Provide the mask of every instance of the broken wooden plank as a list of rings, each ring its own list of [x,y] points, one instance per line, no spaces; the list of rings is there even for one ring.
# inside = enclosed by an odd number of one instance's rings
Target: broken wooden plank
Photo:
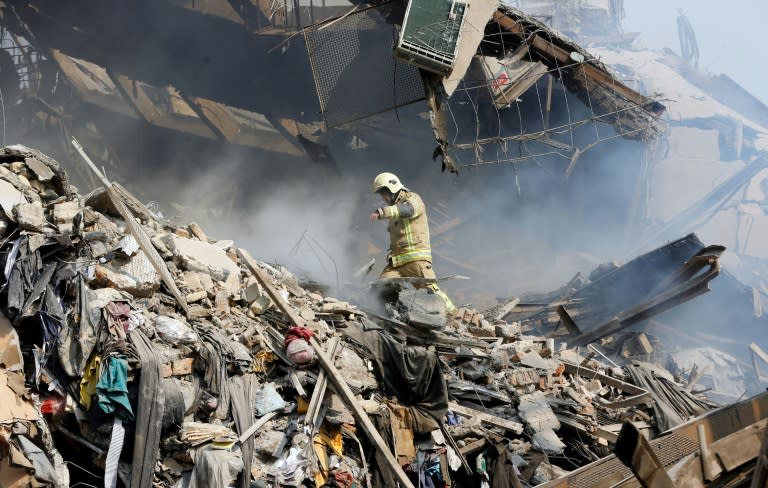
[[[520,298],[516,297],[512,299],[499,309],[495,316],[495,320],[504,320],[505,317],[515,309],[520,302]]]
[[[155,270],[187,316],[191,313],[189,307],[184,296],[177,286],[164,261],[155,248],[140,223],[138,223],[133,215],[128,209],[120,195],[106,177],[101,172],[85,152],[83,148],[77,140],[73,137],[72,144],[105,187],[108,195],[113,204],[124,220],[128,229],[133,236]]]
[[[699,445],[699,455],[703,476],[706,481],[713,481],[722,472],[722,468],[717,464],[711,451],[706,436],[706,428],[704,424],[697,424],[697,434]]]
[[[133,215],[142,220],[147,221],[151,221],[155,219],[154,214],[139,200],[123,186],[116,182],[112,182],[112,185],[116,192],[121,197],[127,208],[131,211]]]
[[[613,402],[600,403],[609,408],[623,408],[649,402],[651,401],[651,393],[643,389],[631,384],[582,366],[566,361],[560,361],[565,367],[565,373],[573,374],[599,380],[604,384],[618,389],[632,396],[624,399]]]
[[[284,301],[283,296],[277,291],[269,278],[259,266],[256,260],[245,250],[240,247],[237,251],[238,256],[262,286],[272,300],[285,315],[287,316],[291,323],[297,326],[305,326],[304,321],[294,309]]]
[[[620,431],[624,424],[608,424],[597,427],[595,434],[596,436],[606,440],[611,443],[616,443]],[[650,424],[645,421],[636,421],[632,424],[639,430],[647,430],[651,428]]]
[[[472,469],[467,460],[464,454],[461,450],[454,438],[447,428],[444,422],[439,422],[440,429],[446,442],[454,451],[459,458],[461,462],[463,468],[468,475],[472,475]]]
[[[305,398],[307,397],[307,394],[297,375],[295,371],[291,371],[289,378],[292,385],[300,397]]]
[[[305,425],[310,426],[311,429],[316,425],[319,412],[327,387],[327,383],[328,379],[325,370],[320,370],[315,386],[305,417]],[[336,350],[341,340],[337,337],[333,337],[329,342],[327,346],[327,352],[332,360],[335,356]]]
[[[382,455],[383,459],[393,475],[405,488],[414,488],[408,477],[398,464],[392,453],[374,425],[360,404],[355,398],[353,393],[343,377],[336,369],[331,360],[325,354],[322,350],[320,345],[314,337],[310,337],[310,342],[316,353],[321,366],[325,369],[332,383],[349,408],[368,436]]]
[[[454,402],[449,402],[449,410],[462,416],[478,420],[482,423],[507,430],[518,434],[522,433],[524,428],[523,424],[509,420],[462,406]]]
[[[626,422],[623,426],[616,444],[615,454],[626,466],[630,468],[644,488],[675,488],[674,484],[648,441],[631,422]]]
[[[558,315],[560,319],[563,323],[570,334],[580,334],[581,332],[579,328],[567,310],[563,305],[559,305],[556,310]]]
[[[768,430],[766,430],[763,435],[763,439],[757,461],[752,482],[749,488],[765,488],[768,484]]]
[[[460,454],[467,456],[475,453],[483,449],[488,443],[487,439],[483,438],[478,440],[464,446],[459,449]]]
[[[721,462],[724,469],[729,472],[756,458],[760,453],[762,439],[768,431],[766,429],[768,423],[765,419],[757,423],[749,426],[711,445],[710,449],[715,457]]]
[[[277,416],[277,412],[269,412],[263,416],[244,432],[238,439],[238,443],[242,444],[245,441],[251,437],[255,432],[266,424],[270,420]]]
[[[605,429],[604,427],[598,427],[595,431],[595,435],[600,438],[606,440],[607,442],[615,444],[618,439],[618,434]]]
[[[326,354],[316,339],[312,336],[309,341],[314,349],[320,364],[325,371],[336,390],[361,426],[380,453],[386,466],[394,477],[406,488],[415,488],[396,460],[386,443],[354,395],[343,376],[335,367],[332,361]],[[290,320],[295,326],[307,326],[301,316],[288,304],[284,300],[282,296],[246,250],[238,249],[238,255],[243,261],[259,282],[275,304]]]

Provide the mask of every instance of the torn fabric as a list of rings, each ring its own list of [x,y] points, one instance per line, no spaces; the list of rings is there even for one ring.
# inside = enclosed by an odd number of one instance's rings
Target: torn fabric
[[[437,354],[418,347],[409,347],[399,343],[388,335],[376,330],[364,331],[359,324],[350,324],[344,333],[367,349],[372,356],[377,375],[380,379],[385,393],[396,396],[403,404],[411,408],[415,433],[426,434],[438,428],[448,409],[448,397],[447,386],[441,370]]]
[[[128,365],[127,360],[125,356],[112,355],[106,359],[99,381],[96,386],[97,400],[98,405],[102,411],[108,414],[112,414],[124,420],[129,421],[134,420],[134,415],[128,397],[127,379]]]

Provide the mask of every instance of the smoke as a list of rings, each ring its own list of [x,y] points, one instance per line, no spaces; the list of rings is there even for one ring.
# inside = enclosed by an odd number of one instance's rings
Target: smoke
[[[761,0],[735,0],[726,4],[696,0],[655,0],[641,1],[636,0],[624,2],[626,17],[623,24],[626,32],[640,32],[640,42],[650,48],[658,50],[669,48],[676,52],[680,52],[676,20],[679,8],[688,17],[695,31],[701,57],[700,67],[714,73],[724,73],[743,85],[745,89],[764,102],[768,102],[768,89],[764,82],[768,74],[768,67],[758,61],[750,47],[759,43],[759,34],[764,28],[763,21],[768,15],[768,4]]]
[[[481,307],[499,297],[557,288],[578,272],[587,273],[602,261],[627,259],[643,228],[638,213],[638,184],[644,148],[640,143],[618,139],[598,145],[582,155],[569,179],[564,174],[568,159],[545,158],[463,171],[459,176],[440,173],[439,165],[430,161],[435,141],[419,102],[395,113],[374,117],[329,133],[329,145],[336,162],[327,164],[229,145],[152,127],[96,109],[83,108],[74,121],[92,120],[123,160],[107,171],[144,200],[155,200],[176,222],[198,221],[212,238],[233,239],[261,259],[280,263],[339,292],[347,282],[363,285],[352,273],[374,256],[377,260],[375,273],[382,269],[388,241],[383,222],[369,223],[367,217],[380,203],[369,191],[370,180],[380,171],[393,171],[426,201],[431,222],[437,276],[460,274],[471,277],[471,281],[445,281],[444,288],[460,302]],[[274,47],[274,40],[255,40],[238,30],[215,25],[202,16],[187,13],[168,33],[152,30],[128,34],[151,37],[139,53],[93,49],[119,58],[93,60],[157,85],[172,84],[187,96],[203,96],[274,116],[303,116],[316,121],[317,101],[302,41],[266,57],[251,58]],[[703,19],[715,18],[714,6],[680,0],[699,36],[703,64],[730,61],[761,79],[759,63],[744,60],[748,49],[729,48],[728,55],[709,47],[711,42],[736,42],[733,32],[722,36],[722,23],[711,29]],[[628,3],[625,31],[643,30],[645,40],[677,47],[674,4],[643,6]],[[529,131],[540,116],[540,99],[533,92],[522,95],[522,113],[508,113],[505,125],[519,117]],[[552,117],[554,127],[566,108],[585,110],[584,104],[571,96],[567,101],[556,83]],[[465,136],[475,136],[475,114],[469,109],[455,121]],[[765,8],[754,0],[739,0],[728,8],[744,8],[743,12],[764,12]],[[593,125],[575,134],[578,147],[594,140]],[[68,44],[73,55],[90,53],[75,37]],[[164,5],[147,17],[168,18],[172,8]],[[185,56],[174,56],[189,38],[196,42]],[[106,25],[93,38],[110,41],[112,34]],[[48,150],[66,165],[67,153],[60,148]],[[761,15],[744,15],[739,22],[756,23]],[[197,29],[203,25],[227,36],[222,38]],[[610,137],[613,129],[600,125],[601,137]],[[352,149],[353,138],[368,145],[362,149]],[[524,148],[510,144],[509,152],[525,153]],[[750,29],[743,28],[734,35],[747,37]],[[124,49],[137,43],[117,43]]]
[[[554,158],[461,171],[458,176],[440,172],[440,166],[429,159],[434,143],[420,105],[414,105],[395,113],[376,117],[367,125],[389,129],[383,144],[376,141],[377,130],[361,125],[334,132],[329,142],[336,162],[324,164],[226,145],[194,145],[184,137],[162,133],[163,138],[145,135],[153,150],[142,150],[144,171],[133,171],[121,181],[144,200],[158,202],[166,216],[181,224],[196,220],[212,238],[233,240],[262,260],[282,264],[297,274],[329,287],[333,293],[343,295],[348,284],[363,288],[384,268],[388,238],[384,222],[368,222],[368,215],[382,203],[370,190],[370,182],[381,171],[395,171],[409,188],[424,197],[430,218],[435,270],[439,277],[457,274],[469,277],[470,281],[450,280],[441,284],[459,303],[482,307],[492,305],[497,298],[557,288],[578,272],[587,273],[603,261],[623,258],[627,249],[627,225],[644,145],[616,138],[584,154],[568,180],[563,174],[569,160]],[[377,260],[372,274],[361,280],[352,275],[372,257]],[[353,149],[349,143],[354,138],[370,144],[365,149]]]

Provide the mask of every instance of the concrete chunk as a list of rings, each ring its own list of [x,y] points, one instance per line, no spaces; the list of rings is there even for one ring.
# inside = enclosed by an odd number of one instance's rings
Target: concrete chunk
[[[532,437],[534,447],[549,455],[557,455],[562,454],[565,448],[565,444],[561,441],[554,431],[550,429],[547,429],[536,433]]]
[[[236,292],[240,286],[240,268],[230,260],[225,252],[217,247],[206,242],[181,237],[174,235],[171,239],[174,255],[178,257],[186,270],[206,273],[218,281],[222,282],[223,288],[232,293]]]
[[[50,181],[55,175],[51,169],[45,164],[33,156],[25,158],[25,163],[28,169],[36,176],[37,180],[44,182]]]
[[[194,272],[188,271],[183,273],[182,282],[187,288],[193,292],[203,290],[203,286],[199,277],[201,274]]]
[[[4,180],[0,180],[0,206],[5,214],[10,220],[14,221],[16,220],[14,212],[14,208],[18,205],[27,202],[22,192],[18,190],[9,182]]]
[[[14,214],[18,223],[22,229],[32,231],[39,232],[43,232],[43,227],[46,222],[43,212],[43,208],[38,205],[26,203],[15,205],[14,210]]]
[[[518,408],[519,415],[530,428],[535,432],[539,432],[547,430],[556,430],[560,428],[560,423],[551,408],[545,396],[542,392],[537,392],[527,395],[521,396]]]
[[[540,354],[535,351],[531,351],[526,353],[521,360],[521,363],[526,366],[529,367],[545,371],[552,371],[556,370],[558,366],[558,362],[553,360],[549,359],[542,358]]]
[[[115,264],[107,265],[96,265],[93,282],[99,285],[125,291],[138,298],[150,297],[160,286],[160,277],[154,269],[143,251],[138,251],[127,263],[120,265]]]
[[[251,303],[249,308],[250,312],[254,315],[261,315],[272,306],[272,302],[269,297],[265,296],[260,296]]]
[[[200,226],[200,225],[194,222],[188,225],[188,229],[191,234],[199,240],[203,242],[208,242],[208,237]]]
[[[426,289],[409,289],[411,288],[400,291],[398,299],[400,308],[404,309],[407,320],[413,326],[431,329],[441,329],[446,325],[445,303],[437,295]]]
[[[245,289],[245,298],[248,304],[251,304],[262,296],[261,287],[257,283],[253,283]]]
[[[54,222],[58,224],[61,223],[71,223],[80,211],[81,209],[80,203],[76,201],[68,201],[60,203],[54,205],[53,212]]]

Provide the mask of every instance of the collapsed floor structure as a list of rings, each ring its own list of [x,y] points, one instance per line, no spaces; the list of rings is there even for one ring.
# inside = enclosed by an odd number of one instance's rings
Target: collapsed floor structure
[[[4,118],[17,120],[8,132],[62,161],[19,145],[0,151],[3,281],[0,291],[0,446],[0,486],[489,486],[744,486],[765,484],[768,363],[765,339],[766,201],[768,109],[727,77],[706,75],[696,68],[695,34],[688,26],[682,56],[636,49],[621,28],[622,1],[565,2],[525,0],[502,6],[475,0],[467,11],[432,2],[279,2],[151,0],[132,2],[30,0],[0,2],[0,78]],[[550,293],[506,298],[482,314],[468,307],[446,322],[436,301],[401,282],[379,284],[388,307],[370,306],[368,290],[355,290],[358,306],[331,298],[282,267],[259,261],[231,241],[211,238],[198,224],[178,225],[121,186],[97,177],[70,144],[73,135],[85,143],[98,166],[127,184],[157,161],[198,169],[223,155],[270,163],[270,169],[320,167],[330,175],[357,167],[361,157],[433,156],[452,172],[503,165],[515,172],[513,192],[524,193],[524,178],[542,166],[561,191],[590,170],[605,147],[640,165],[618,211],[639,257],[624,264],[608,263]],[[453,250],[477,211],[431,204],[429,179],[422,177],[432,217],[435,257],[440,269],[486,276],[500,256],[479,248],[473,257]],[[198,208],[236,206],[233,195],[254,184],[244,176],[215,195],[196,195]],[[482,278],[451,290],[460,297],[475,296]],[[80,195],[69,178],[103,189]],[[691,192],[679,192],[679,180],[688,180]]]
[[[765,393],[723,408],[706,398],[696,370],[665,371],[639,334],[622,343],[641,359],[619,367],[594,345],[578,347],[621,331],[708,290],[708,283],[717,277],[722,246],[706,247],[692,235],[621,267],[594,272],[589,283],[569,287],[557,308],[563,332],[544,335],[554,304],[534,310],[517,299],[483,315],[464,308],[447,321],[439,298],[402,280],[377,284],[377,290],[390,298],[385,312],[368,311],[302,287],[290,272],[259,261],[230,241],[211,238],[196,224],[177,226],[155,214],[115,182],[84,196],[77,193],[56,161],[21,145],[0,150],[4,272],[2,292],[2,467],[2,486],[74,486],[78,484],[142,487],[317,486],[533,486],[612,486],[618,481],[649,483],[647,463],[659,465],[652,475],[686,487],[698,480],[742,480],[762,470],[757,448],[766,436],[768,397]]]

